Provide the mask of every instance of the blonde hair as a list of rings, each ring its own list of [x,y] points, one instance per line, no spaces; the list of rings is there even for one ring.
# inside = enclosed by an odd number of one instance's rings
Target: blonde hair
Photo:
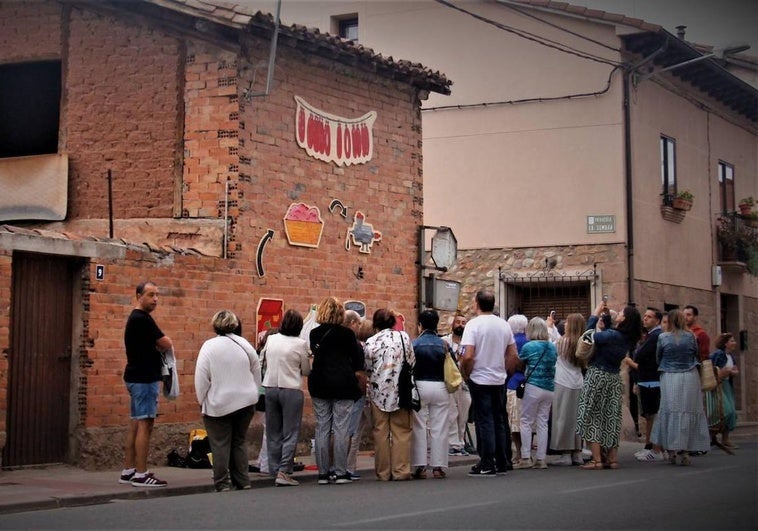
[[[320,324],[342,324],[345,312],[343,304],[340,301],[333,297],[328,297],[323,300],[317,309],[316,321]]]
[[[234,332],[239,325],[239,321],[236,315],[229,310],[220,310],[212,317],[212,325],[215,332],[219,335],[223,335]]]

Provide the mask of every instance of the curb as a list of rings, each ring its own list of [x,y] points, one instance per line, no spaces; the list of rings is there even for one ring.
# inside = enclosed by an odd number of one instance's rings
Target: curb
[[[135,488],[121,492],[65,497],[52,497],[42,500],[18,503],[6,505],[0,505],[0,515],[32,511],[105,504],[118,500],[128,500],[151,499],[166,497],[208,493],[215,493],[215,486],[209,482],[201,485],[169,486],[162,488]],[[251,479],[251,489],[273,487],[273,477],[260,475]],[[476,464],[477,458],[475,457],[458,459],[449,462],[449,468]],[[318,476],[317,472],[308,472],[297,476],[298,481],[306,483],[316,482]],[[358,472],[365,473],[373,472],[373,468],[361,468]]]

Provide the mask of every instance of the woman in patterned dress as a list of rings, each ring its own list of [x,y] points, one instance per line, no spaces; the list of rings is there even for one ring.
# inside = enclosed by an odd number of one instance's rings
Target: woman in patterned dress
[[[368,396],[371,403],[375,452],[375,470],[378,479],[382,481],[397,480],[409,480],[411,476],[410,460],[412,427],[410,410],[401,409],[399,404],[398,381],[404,355],[411,365],[415,364],[414,352],[409,336],[403,331],[392,330],[396,320],[394,313],[387,309],[377,309],[373,316],[373,325],[378,332],[366,341],[364,348],[366,369],[369,375],[369,387]]]
[[[625,356],[641,337],[642,324],[639,312],[635,307],[627,306],[617,315],[614,327],[595,332],[594,337],[594,353],[589,362],[579,400],[577,423],[577,433],[587,442],[592,453],[592,459],[580,468],[590,470],[603,469],[602,454],[603,450],[607,453],[608,467],[612,469],[618,468],[617,455],[622,423],[622,400],[623,388],[620,373],[620,365]],[[602,315],[607,312],[606,302],[601,302],[588,322],[587,329],[594,329]]]

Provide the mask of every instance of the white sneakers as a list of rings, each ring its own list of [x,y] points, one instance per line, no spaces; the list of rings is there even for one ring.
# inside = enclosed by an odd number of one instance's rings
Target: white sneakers
[[[646,462],[661,462],[667,460],[666,452],[662,452],[658,453],[651,450],[641,450],[634,454],[635,458],[639,461]]]

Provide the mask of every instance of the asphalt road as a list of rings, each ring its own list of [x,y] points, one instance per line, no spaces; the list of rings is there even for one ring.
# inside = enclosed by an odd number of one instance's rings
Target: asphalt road
[[[0,517],[0,529],[235,529],[239,528],[282,529],[707,529],[758,529],[758,443],[744,443],[735,456],[729,456],[718,450],[693,459],[693,466],[686,467],[657,463],[641,463],[625,458],[620,470],[586,471],[574,467],[516,471],[497,478],[472,478],[467,476],[467,467],[452,468],[447,479],[389,483],[382,483],[366,478],[350,485],[319,486],[313,481],[289,488],[260,487],[253,490],[129,501],[115,501],[110,504],[13,514]]]

